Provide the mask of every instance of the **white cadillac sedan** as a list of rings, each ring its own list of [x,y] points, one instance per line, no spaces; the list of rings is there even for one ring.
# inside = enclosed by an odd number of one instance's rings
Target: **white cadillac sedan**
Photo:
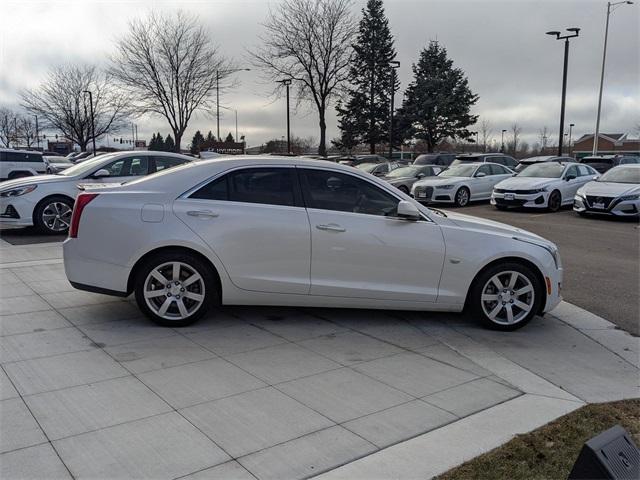
[[[465,207],[470,201],[481,200],[488,200],[495,184],[511,176],[515,173],[507,167],[493,163],[478,163],[463,163],[449,167],[434,177],[425,178],[414,183],[411,189],[412,196],[421,203],[453,203],[459,207]]]
[[[66,233],[69,227],[72,210],[79,186],[90,184],[121,183],[171,167],[193,161],[191,157],[172,153],[147,151],[130,151],[102,155],[82,162],[51,175],[33,176],[0,182],[0,224],[19,226],[36,226],[39,231],[46,234],[59,234]]]
[[[581,215],[592,214],[600,214],[631,217],[638,217],[640,213],[640,164],[630,164],[617,166],[609,170],[596,180],[588,183],[578,190],[574,199],[573,209]]]
[[[68,238],[64,243],[64,264],[67,277],[77,289],[122,296],[134,293],[140,309],[161,325],[182,326],[197,320],[212,305],[265,305],[460,311],[467,307],[489,327],[510,331],[525,325],[533,316],[553,309],[561,299],[562,268],[556,245],[536,235],[506,225],[459,214],[445,213],[424,207],[384,181],[351,167],[300,158],[242,157],[192,163],[118,186],[89,189],[77,197]]]
[[[552,212],[558,211],[562,206],[572,204],[577,190],[587,182],[597,179],[599,175],[597,171],[589,166],[571,162],[556,161],[535,164],[528,166],[514,177],[504,180],[496,185],[491,196],[490,203],[500,210],[504,210],[510,207],[545,208]]]

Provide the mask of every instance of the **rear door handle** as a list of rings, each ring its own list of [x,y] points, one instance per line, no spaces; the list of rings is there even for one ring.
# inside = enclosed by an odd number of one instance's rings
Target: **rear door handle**
[[[208,210],[203,210],[199,211],[186,211],[187,215],[195,217],[206,218],[214,218],[219,216],[219,214],[212,212]]]
[[[346,229],[336,224],[319,224],[321,225],[316,225],[316,228],[320,230],[330,231],[339,232],[344,232],[347,230]]]

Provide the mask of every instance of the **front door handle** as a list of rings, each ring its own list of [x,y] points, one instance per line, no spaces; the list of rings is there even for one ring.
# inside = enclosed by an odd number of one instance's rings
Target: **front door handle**
[[[186,211],[187,215],[195,217],[206,218],[215,218],[219,216],[219,214],[213,212],[208,210],[199,210],[201,211],[195,210],[197,211]]]
[[[316,228],[320,230],[330,231],[339,232],[344,232],[347,230],[339,225],[335,224],[331,223],[333,224],[324,224],[316,225]]]

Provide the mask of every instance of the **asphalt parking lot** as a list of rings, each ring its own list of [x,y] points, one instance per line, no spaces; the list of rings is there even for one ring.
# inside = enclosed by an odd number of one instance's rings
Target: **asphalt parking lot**
[[[564,299],[604,318],[636,336],[640,335],[640,311],[638,300],[640,289],[640,270],[638,266],[638,257],[640,253],[640,230],[637,222],[608,218],[581,218],[568,208],[556,213],[533,211],[499,211],[487,203],[478,203],[455,211],[510,224],[536,233],[556,243],[560,250],[565,270]],[[54,236],[40,235],[32,229],[16,229],[0,228],[0,238],[13,245],[23,245],[63,241],[67,236]]]
[[[456,211],[505,223],[533,232],[558,244],[564,267],[564,299],[604,318],[635,335],[640,335],[640,315],[638,297],[640,290],[640,269],[638,263],[640,251],[640,230],[637,222],[605,217],[591,218],[581,218],[568,208],[556,213],[532,211],[499,211],[490,205],[482,202]]]

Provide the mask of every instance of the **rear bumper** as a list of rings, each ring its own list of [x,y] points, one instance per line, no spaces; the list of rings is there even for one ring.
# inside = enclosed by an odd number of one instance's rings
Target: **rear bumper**
[[[126,267],[96,260],[84,257],[79,254],[77,250],[77,239],[69,238],[63,243],[63,252],[65,273],[70,283],[77,289],[117,296],[126,296],[131,293],[128,288],[130,269]]]

